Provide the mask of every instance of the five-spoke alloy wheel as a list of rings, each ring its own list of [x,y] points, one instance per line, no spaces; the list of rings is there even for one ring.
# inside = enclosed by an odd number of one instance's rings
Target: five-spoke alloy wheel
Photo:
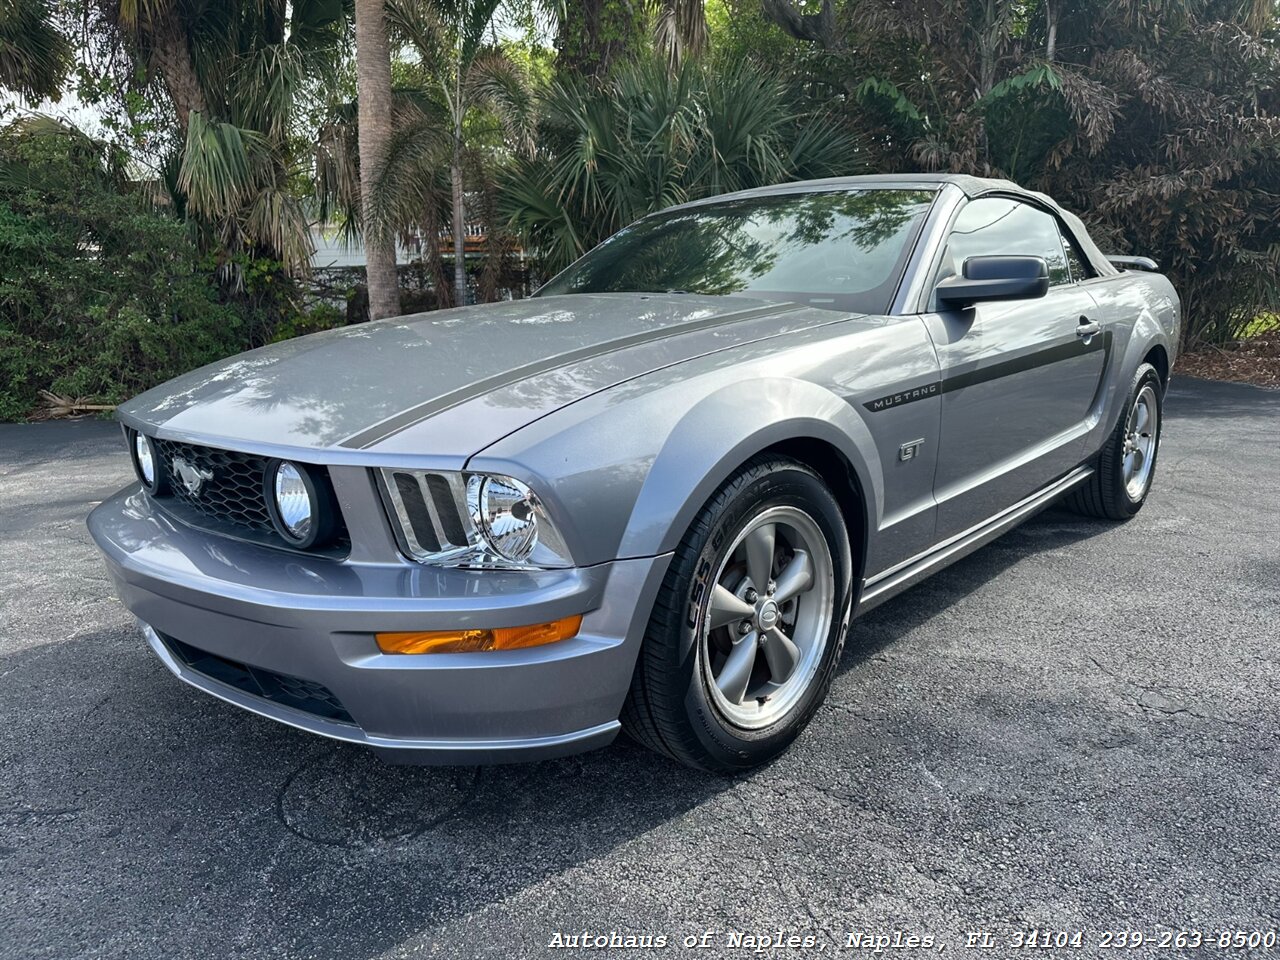
[[[624,727],[637,741],[690,765],[728,773],[766,762],[785,749],[810,720],[829,687],[844,639],[851,601],[852,558],[847,528],[840,505],[822,479],[809,467],[790,459],[758,456],[725,482],[704,506],[676,550],[655,605],[623,714]]]
[[[1155,387],[1150,383],[1144,383],[1131,407],[1126,421],[1122,470],[1126,494],[1132,502],[1141,502],[1149,487],[1155,459],[1155,451],[1158,434],[1159,408]]]
[[[731,545],[716,575],[709,606],[700,623],[701,663],[710,690],[720,712],[734,724],[749,729],[766,726],[793,708],[814,676],[829,634],[834,613],[834,576],[830,551],[815,520],[797,506],[776,506],[757,514]]]

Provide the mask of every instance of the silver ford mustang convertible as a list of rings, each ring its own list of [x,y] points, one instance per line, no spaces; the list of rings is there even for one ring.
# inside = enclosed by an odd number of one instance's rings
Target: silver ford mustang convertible
[[[645,218],[597,247],[526,300],[384,320],[288,341],[202,368],[141,395],[118,411],[139,481],[98,506],[88,520],[118,590],[162,662],[181,679],[228,702],[307,731],[368,746],[396,762],[474,763],[551,757],[608,744],[620,730],[678,761],[719,772],[749,768],[779,754],[821,707],[852,619],[1062,498],[1088,516],[1124,521],[1139,511],[1153,483],[1164,395],[1178,340],[1179,299],[1149,260],[1103,256],[1074,216],[1012,183],[954,175],[855,177],[772,187],[679,206]]]

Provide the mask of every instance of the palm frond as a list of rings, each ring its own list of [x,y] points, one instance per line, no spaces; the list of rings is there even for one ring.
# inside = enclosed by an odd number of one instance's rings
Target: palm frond
[[[740,61],[711,66],[687,60],[672,67],[665,59],[655,57],[620,65],[603,84],[557,83],[544,95],[538,155],[517,163],[505,180],[502,210],[509,223],[552,269],[558,269],[629,222],[655,210],[690,199],[797,177],[849,173],[863,165],[856,140],[829,120],[796,115],[792,101],[778,78]]]
[[[118,18],[121,23],[130,27],[134,27],[144,22],[157,19],[171,7],[173,0],[119,0],[118,13]]]
[[[688,57],[701,55],[707,47],[709,34],[704,0],[657,0],[654,4],[654,47],[666,57],[669,63],[675,66]]]
[[[270,176],[269,166],[271,159],[269,142],[263,134],[228,123],[209,122],[198,113],[192,113],[178,181],[192,212],[212,218],[224,218],[235,215],[240,208]]]
[[[46,0],[5,0],[0,6],[0,87],[5,87],[33,101],[57,97],[72,62],[72,51],[69,42],[53,24],[52,11]]]
[[[321,222],[340,220],[357,232],[360,219],[360,192],[356,106],[353,101],[332,106],[328,116],[318,129],[314,164],[317,213]]]
[[[297,104],[310,83],[310,67],[302,50],[293,44],[283,42],[259,46],[244,58],[232,78],[235,86],[233,100],[239,107],[237,120],[244,125],[264,133],[275,141],[286,137],[295,118]]]
[[[475,59],[484,47],[487,34],[503,0],[457,0],[455,17],[457,42],[456,53],[459,73],[465,77]]]
[[[289,274],[298,275],[305,273],[314,252],[309,220],[298,198],[290,191],[274,185],[267,185],[256,190],[245,206],[243,233],[257,246],[275,251]]]
[[[363,225],[366,231],[373,229],[385,236],[395,235],[405,224],[418,222],[425,207],[435,202],[436,190],[435,182],[440,170],[447,165],[452,148],[452,137],[449,130],[427,120],[400,125],[389,141],[382,171],[368,187],[370,194],[369,213],[374,222]]]
[[[477,53],[466,76],[466,91],[468,102],[491,110],[501,124],[510,142],[517,149],[530,154],[533,149],[537,115],[535,99],[530,84],[521,67],[499,48],[487,47]]]
[[[421,59],[427,73],[438,75],[446,70],[453,45],[451,26],[447,18],[447,11],[435,0],[387,0],[385,7],[387,22],[392,39],[401,46],[409,46]]]

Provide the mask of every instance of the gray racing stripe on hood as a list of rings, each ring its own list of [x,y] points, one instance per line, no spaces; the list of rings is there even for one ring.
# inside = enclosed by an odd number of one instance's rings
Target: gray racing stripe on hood
[[[472,383],[407,409],[340,441],[338,446],[353,449],[367,449],[443,411],[501,388],[543,373],[640,344],[677,337],[683,334],[764,317],[783,315],[803,309],[801,304],[777,304],[694,320],[674,326],[649,330],[587,346],[533,362]]]

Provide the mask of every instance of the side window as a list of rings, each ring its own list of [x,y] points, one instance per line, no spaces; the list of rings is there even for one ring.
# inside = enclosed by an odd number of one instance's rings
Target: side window
[[[1091,276],[1091,273],[1072,241],[1063,233],[1062,242],[1064,253],[1069,267],[1071,282],[1078,282]]]
[[[1019,201],[1005,198],[990,197],[973,200],[961,210],[952,228],[936,281],[962,272],[964,261],[969,257],[995,255],[1022,255],[1043,257],[1048,265],[1051,286],[1069,283],[1071,279],[1063,239],[1053,216]]]

